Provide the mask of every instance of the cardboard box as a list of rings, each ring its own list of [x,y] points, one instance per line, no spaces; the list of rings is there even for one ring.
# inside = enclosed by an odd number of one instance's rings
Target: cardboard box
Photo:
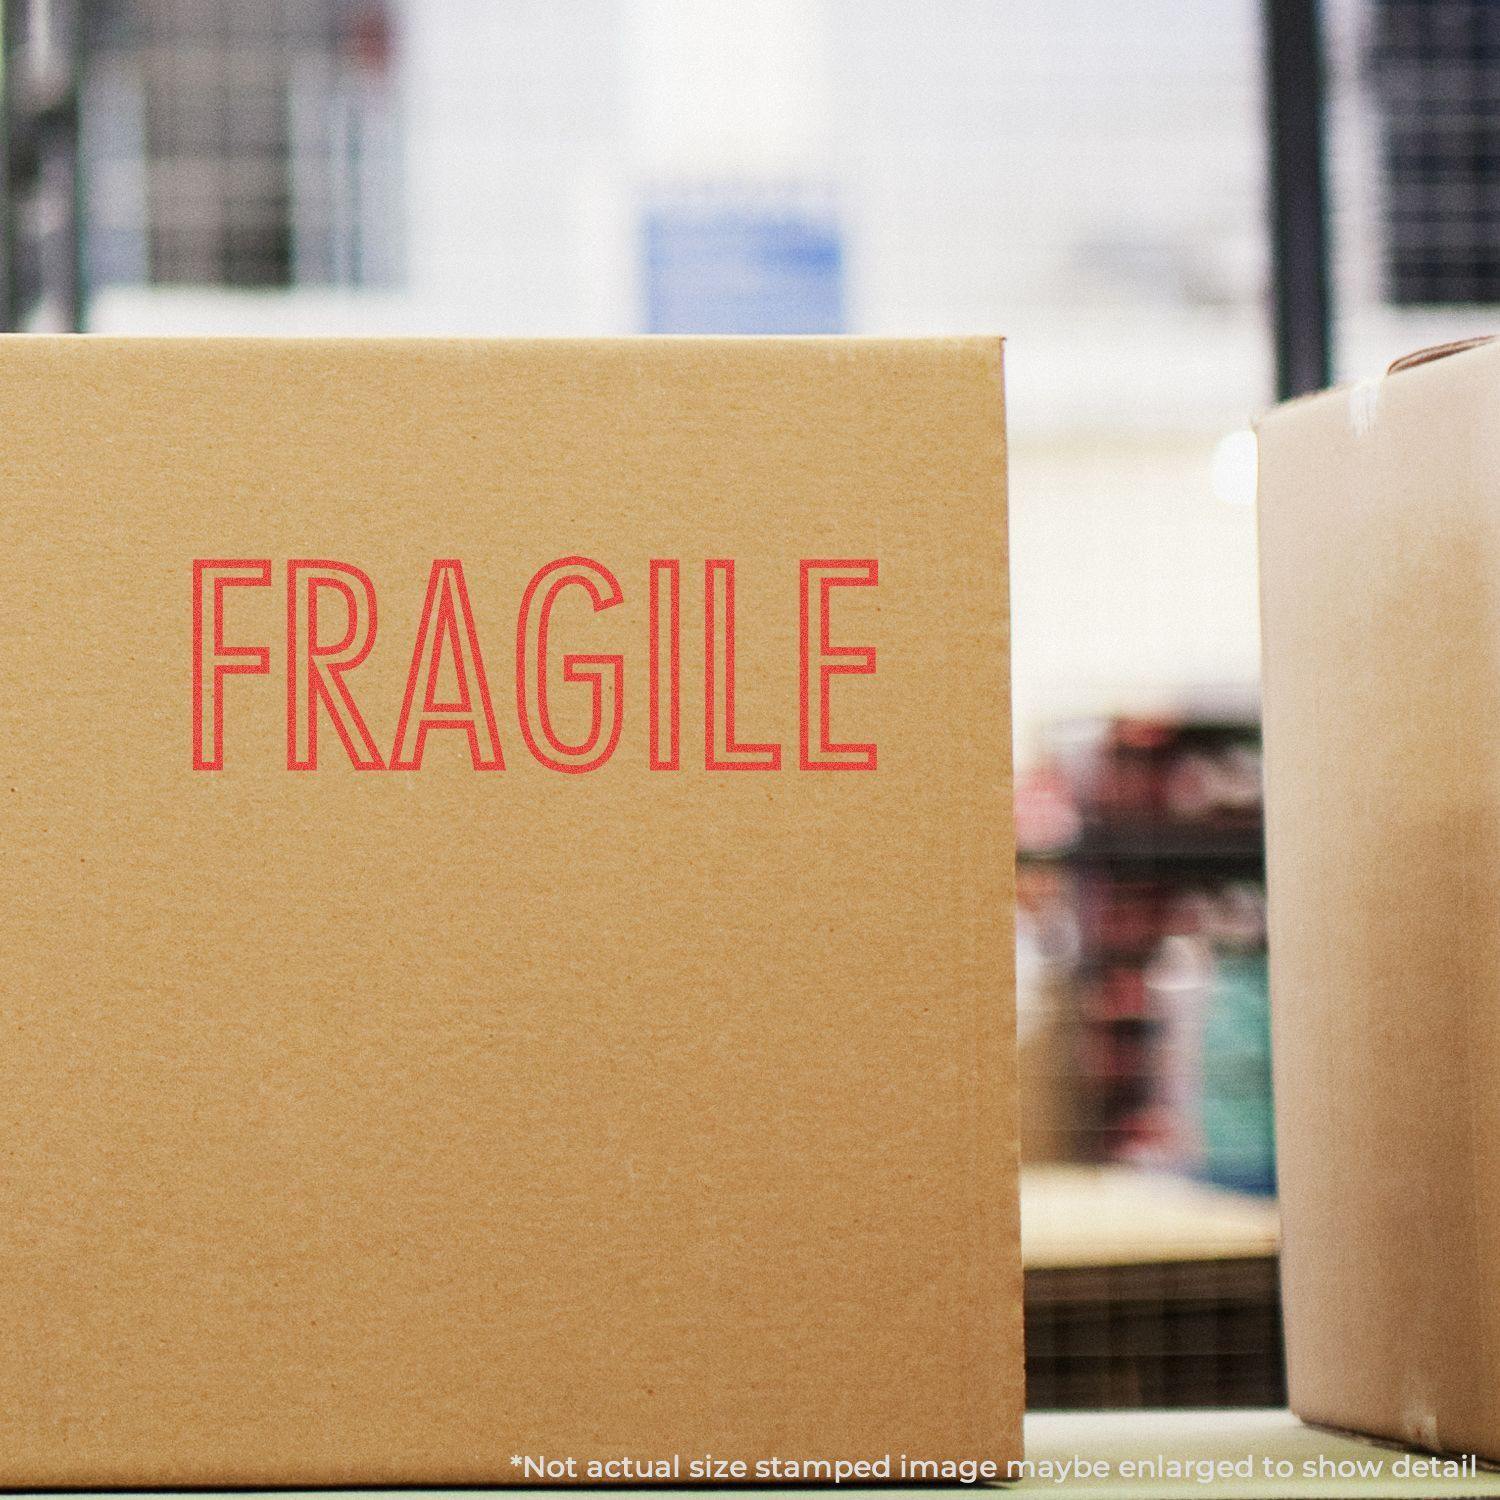
[[[448,1484],[633,1477],[621,1464],[678,1460],[680,1477],[770,1477],[769,1460],[1008,1459],[1019,1453],[1022,1394],[1016,1156],[1004,445],[999,341],[325,342],[10,339],[0,344],[0,711],[4,721],[0,1094],[0,1485],[16,1486]]]
[[[1283,406],[1260,425],[1260,505],[1271,966],[1287,1352],[1292,1408],[1305,1419],[1435,1449],[1500,1457],[1500,1025],[1500,615],[1500,344],[1399,366],[1385,378]]]

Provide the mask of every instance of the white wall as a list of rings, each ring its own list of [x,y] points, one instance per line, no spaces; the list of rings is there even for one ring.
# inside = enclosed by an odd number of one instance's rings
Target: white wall
[[[1258,679],[1258,604],[1253,506],[1228,504],[1213,493],[1209,480],[1215,445],[1213,438],[1099,438],[1093,441],[1017,443],[1012,454],[1013,669],[1018,763],[1025,764],[1035,755],[1045,726],[1062,718],[1128,708],[1146,711],[1207,698],[1240,702]]]

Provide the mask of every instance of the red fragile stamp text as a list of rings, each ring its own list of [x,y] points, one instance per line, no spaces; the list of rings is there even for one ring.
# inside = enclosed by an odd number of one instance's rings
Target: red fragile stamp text
[[[278,568],[266,558],[194,559],[191,569],[191,674],[192,766],[201,771],[222,769],[235,676],[271,674],[274,654],[285,670],[286,766],[309,772],[335,757],[363,771],[419,770],[430,735],[448,732],[462,737],[475,771],[503,771],[513,734],[526,754],[550,770],[579,775],[605,766],[618,750],[626,714],[626,655],[587,649],[587,639],[560,640],[553,613],[561,597],[585,601],[596,616],[625,602],[623,583],[607,566],[578,554],[551,561],[534,573],[521,594],[512,642],[481,642],[463,564],[458,558],[435,559],[429,569],[414,641],[382,642],[376,582],[351,562],[299,557]],[[794,764],[807,771],[874,771],[877,744],[843,737],[833,723],[832,680],[876,673],[875,647],[836,640],[834,590],[878,585],[875,559],[809,558],[798,563],[796,580],[799,728]],[[736,720],[736,568],[733,559],[714,558],[702,564],[701,627],[703,652],[703,765],[709,771],[779,771],[791,754]],[[683,759],[682,659],[684,592],[680,559],[651,559],[641,582],[646,602],[646,639],[631,672],[645,672],[646,764],[653,771],[679,771]],[[226,625],[230,590],[271,588],[284,587],[285,629],[281,642],[238,638]],[[360,669],[377,650],[401,651],[406,681],[394,725],[374,725],[360,695]],[[584,730],[565,733],[553,711],[562,694],[582,694]],[[514,717],[503,730],[495,699],[506,676],[513,691]],[[570,635],[584,636],[575,611]]]

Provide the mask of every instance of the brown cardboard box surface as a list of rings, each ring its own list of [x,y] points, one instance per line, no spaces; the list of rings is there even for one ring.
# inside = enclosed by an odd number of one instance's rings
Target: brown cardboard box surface
[[[1271,961],[1287,1351],[1292,1407],[1304,1418],[1434,1448],[1500,1457],[1500,963],[1500,345],[1488,345],[1278,409],[1259,429]]]
[[[515,1482],[514,1454],[591,1457],[1014,1457],[1020,1446],[1020,1295],[1015,1156],[1004,448],[999,341],[327,342],[8,340],[0,344],[0,708],[4,736],[0,1092],[0,1484],[8,1486]],[[623,656],[622,734],[597,770],[561,775],[528,750],[516,697],[518,613],[532,575],[566,557],[591,558],[618,581],[622,602],[596,610],[580,577],[556,591],[546,662],[555,740],[588,741],[594,672],[608,740],[612,667],[561,656]],[[356,771],[329,706],[347,685],[380,761],[390,761],[433,560],[460,560],[505,769],[475,770],[490,746],[458,596],[438,596],[412,714],[468,701],[473,732],[431,727],[419,769]],[[314,587],[314,647],[325,655],[316,770],[290,768],[287,670],[289,561],[357,566],[378,599],[372,649],[339,676],[355,574]],[[878,584],[846,577],[826,590],[829,654],[812,644],[814,757],[820,663],[861,665],[837,647],[875,647],[875,674],[829,676],[832,743],[877,746],[874,770],[840,775],[799,767],[800,560],[877,561]],[[730,773],[705,768],[705,562],[734,560],[737,741],[782,746],[779,771]],[[650,769],[648,566],[680,559],[680,768]],[[222,770],[194,768],[194,560],[270,562],[223,586],[215,656],[213,568],[205,572],[199,760],[213,761],[213,664],[269,668],[222,676]]]

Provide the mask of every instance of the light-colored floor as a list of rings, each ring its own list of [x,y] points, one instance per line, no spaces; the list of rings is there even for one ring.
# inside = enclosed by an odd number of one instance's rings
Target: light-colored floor
[[[1334,1500],[1500,1496],[1500,1473],[1481,1470],[1458,1480],[1409,1471],[1423,1456],[1309,1428],[1284,1411],[1186,1411],[1182,1412],[1038,1413],[1026,1418],[1026,1445],[1031,1474],[997,1492],[1018,1500],[1063,1496],[1102,1500],[1214,1500]],[[1199,1468],[1175,1480],[1147,1471],[1121,1478],[1122,1464],[1144,1465],[1158,1462],[1230,1465],[1206,1483]],[[368,1491],[350,1492],[352,1500],[471,1500],[477,1491]],[[838,1491],[828,1489],[728,1490],[729,1496],[806,1496],[826,1500]],[[961,1493],[965,1491],[890,1487],[860,1490],[868,1498]],[[680,1500],[685,1491],[635,1489],[622,1492],[630,1500]],[[1107,1474],[1079,1477],[1075,1470],[1079,1459],[1109,1465]],[[558,1490],[506,1490],[497,1495],[558,1497],[569,1492]],[[1289,1470],[1290,1478],[1267,1477],[1268,1467]],[[299,1492],[281,1491],[266,1500],[292,1500]],[[308,1500],[332,1500],[337,1491],[312,1494]],[[1073,1465],[1060,1480],[1059,1471],[1064,1464]],[[164,1500],[160,1492],[139,1500]],[[110,1500],[136,1500],[115,1494]]]
[[[1384,1500],[1388,1497],[1454,1497],[1500,1496],[1500,1473],[1472,1469],[1464,1479],[1447,1479],[1431,1471],[1412,1473],[1413,1465],[1432,1460],[1351,1437],[1309,1428],[1285,1411],[1179,1411],[1175,1412],[1033,1413],[1026,1418],[1027,1460],[1057,1466],[1078,1457],[1111,1464],[1110,1477],[1057,1481],[1041,1477],[1025,1480],[1007,1489],[1013,1497],[1086,1496],[1093,1500],[1175,1500],[1186,1497],[1235,1497],[1239,1500],[1301,1500],[1306,1497]],[[1160,1458],[1236,1465],[1242,1473],[1217,1474],[1210,1483],[1195,1475],[1176,1479],[1142,1475],[1120,1478],[1120,1464],[1149,1462]],[[1268,1467],[1284,1474],[1290,1466],[1291,1477],[1267,1477]]]

